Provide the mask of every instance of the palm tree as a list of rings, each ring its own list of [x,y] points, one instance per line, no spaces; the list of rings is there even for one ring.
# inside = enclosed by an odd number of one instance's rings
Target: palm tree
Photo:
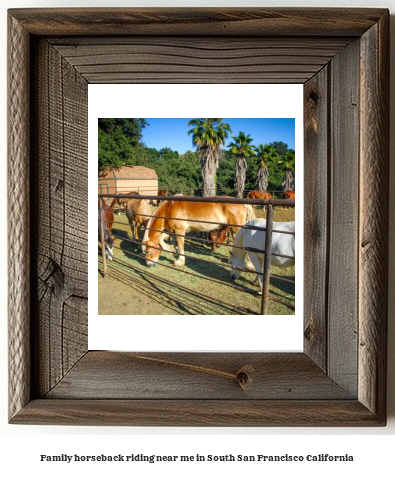
[[[284,158],[278,162],[281,168],[285,172],[282,184],[281,185],[284,191],[290,190],[294,190],[294,179],[292,170],[294,170],[295,166],[295,153],[293,150],[289,150]]]
[[[192,135],[192,143],[197,146],[201,164],[201,169],[203,181],[203,196],[215,196],[216,192],[215,177],[222,151],[221,148],[225,143],[225,141],[231,131],[229,124],[223,123],[221,118],[200,118],[189,121],[188,125],[194,128],[188,131],[188,135]]]
[[[255,148],[256,156],[258,161],[259,167],[257,174],[256,186],[259,191],[263,192],[267,190],[268,185],[268,181],[269,175],[268,166],[278,160],[278,155],[272,144],[266,144],[264,145],[260,144]]]
[[[247,167],[247,163],[246,158],[255,155],[254,151],[254,147],[250,143],[254,140],[247,135],[243,132],[239,132],[239,135],[236,137],[232,136],[233,141],[228,146],[231,152],[236,155],[235,175],[236,179],[235,184],[235,188],[237,191],[237,197],[241,198],[243,195],[245,184]]]

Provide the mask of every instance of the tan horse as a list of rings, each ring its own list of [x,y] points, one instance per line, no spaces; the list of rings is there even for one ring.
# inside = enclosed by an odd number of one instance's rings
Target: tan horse
[[[141,242],[143,236],[142,231],[142,226],[146,228],[149,221],[152,213],[149,205],[146,200],[142,199],[133,199],[129,200],[126,206],[126,215],[128,219],[132,232],[133,239]],[[145,247],[142,247],[143,252],[145,251]]]
[[[119,198],[115,197],[112,202],[111,205],[111,206],[114,210],[114,208],[117,203],[118,207],[118,211],[117,215],[120,215],[121,213],[121,207],[123,206],[126,213],[126,205],[130,199],[126,198]],[[130,195],[140,195],[140,193],[136,191],[132,191],[132,192],[121,193],[121,194]]]
[[[222,223],[235,224],[229,228],[235,233],[240,229],[239,225],[243,225],[248,221],[256,217],[251,205],[223,203],[212,203],[177,201],[168,201],[163,202],[155,212],[145,233],[143,243],[146,247],[146,262],[149,267],[156,266],[162,249],[163,250],[175,253],[174,246],[168,246],[164,241],[165,236],[161,231],[165,230],[169,233],[177,234],[176,239],[178,248],[179,258],[173,263],[177,267],[181,267],[185,265],[184,248],[184,236],[188,231],[207,232],[219,228]],[[209,223],[202,221],[211,221]]]

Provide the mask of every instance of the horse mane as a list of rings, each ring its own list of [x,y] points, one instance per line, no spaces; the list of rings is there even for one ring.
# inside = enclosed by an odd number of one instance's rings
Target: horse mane
[[[150,228],[160,230],[164,229],[164,227],[165,219],[156,216],[166,216],[166,212],[165,209],[167,208],[168,202],[169,201],[164,201],[158,207],[152,216],[150,217],[146,227],[146,233],[148,234],[144,234],[143,243],[149,240]],[[151,231],[155,234],[159,234],[159,233],[155,231]],[[158,225],[154,225],[155,222]]]
[[[256,215],[254,210],[251,204],[246,204],[244,205],[246,208],[246,222],[250,221],[251,220],[256,218]]]
[[[158,215],[163,215],[162,212],[162,210],[166,208],[169,201],[167,200],[166,200],[162,202],[155,211],[153,215],[153,217],[160,216]]]

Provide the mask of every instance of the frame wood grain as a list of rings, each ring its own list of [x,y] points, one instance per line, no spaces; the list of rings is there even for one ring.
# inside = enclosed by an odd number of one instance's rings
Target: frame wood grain
[[[386,359],[389,131],[389,81],[388,10],[381,9],[18,9],[9,11],[9,222],[10,226],[9,297],[9,419],[11,423],[84,425],[269,426],[383,426],[386,422]],[[305,314],[304,353],[156,353],[144,354],[87,350],[87,87],[89,83],[140,83],[303,83],[305,112]]]

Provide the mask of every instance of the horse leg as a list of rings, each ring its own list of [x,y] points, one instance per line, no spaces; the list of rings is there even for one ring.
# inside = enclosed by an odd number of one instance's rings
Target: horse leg
[[[263,267],[264,259],[259,257],[259,255],[255,253],[251,253],[251,258],[250,258],[256,271],[262,273],[263,269]],[[261,294],[261,292],[263,284],[263,276],[257,274],[256,278],[254,281],[254,285],[259,285],[259,289],[260,289],[259,293]]]
[[[127,214],[127,216],[130,228],[131,228],[132,236],[133,240],[135,240],[134,231],[133,219],[131,218],[129,214]]]
[[[144,234],[142,232],[142,228],[140,228],[141,236],[141,250],[144,254],[146,251],[146,245],[143,243],[146,230],[146,226],[145,225]]]
[[[169,238],[169,235],[164,233],[162,233],[159,238],[159,244],[163,251],[173,253],[171,254],[175,254],[176,252],[174,245],[170,245],[165,242],[166,241],[164,240]],[[174,241],[174,237],[173,235],[173,239]]]
[[[176,253],[180,252],[179,251],[177,240],[177,236],[176,236],[173,234],[171,234],[172,237],[172,241],[173,247]]]
[[[173,265],[176,267],[183,267],[185,264],[185,258],[183,254],[184,254],[184,235],[185,231],[180,230],[176,230],[175,232],[181,235],[177,235],[176,238],[178,249],[178,253],[180,254],[178,258],[174,263]]]
[[[143,249],[142,238],[143,240],[142,227],[142,223],[139,223],[137,228],[138,240],[140,243],[139,247],[144,253],[145,251],[145,246]],[[137,222],[136,223],[137,225]]]
[[[139,235],[138,230],[136,217],[134,217],[133,222],[133,236],[134,240],[139,240]]]

